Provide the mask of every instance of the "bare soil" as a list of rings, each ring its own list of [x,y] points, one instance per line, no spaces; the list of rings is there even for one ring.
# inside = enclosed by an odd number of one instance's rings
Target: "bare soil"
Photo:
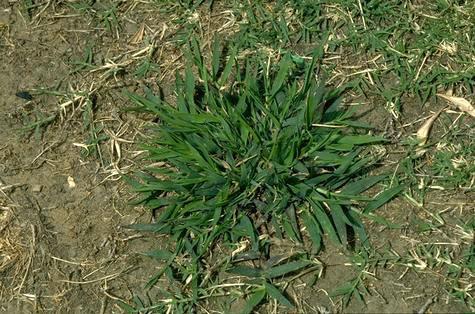
[[[109,149],[110,141],[103,148],[102,160],[84,157],[76,143],[84,143],[89,134],[83,125],[80,105],[72,104],[63,112],[59,112],[58,99],[52,96],[36,95],[31,90],[54,87],[65,81],[78,89],[87,79],[70,77],[71,60],[81,55],[89,41],[100,41],[100,31],[80,31],[89,27],[88,21],[80,17],[50,19],[46,25],[40,24],[36,27],[24,18],[19,5],[9,5],[3,2],[0,8],[0,25],[2,32],[0,39],[0,127],[1,131],[0,154],[0,181],[2,190],[0,196],[0,312],[9,313],[100,313],[120,312],[114,299],[132,299],[132,293],[140,293],[144,284],[153,273],[155,266],[136,253],[152,249],[150,241],[121,227],[133,223],[144,213],[126,204],[130,198],[126,185],[120,182],[112,164],[118,160]],[[100,107],[95,118],[108,130],[115,132],[126,130],[123,135],[134,137],[133,119],[127,119],[117,110],[124,102],[105,93],[97,96]],[[57,119],[37,133],[24,128],[40,114],[57,114]],[[34,98],[28,101],[15,95],[22,91],[30,91]],[[109,43],[102,48],[105,55],[111,47]],[[122,147],[126,156],[126,142]]]

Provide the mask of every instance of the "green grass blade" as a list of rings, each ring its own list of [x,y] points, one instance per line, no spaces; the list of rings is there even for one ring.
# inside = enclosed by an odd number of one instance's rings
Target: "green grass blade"
[[[263,275],[263,271],[259,269],[245,266],[236,266],[232,268],[227,270],[227,272],[243,276],[253,278],[261,277]]]
[[[243,310],[242,309],[241,314],[248,314],[252,313],[255,308],[262,302],[266,295],[266,291],[264,288],[260,288],[255,290],[246,303]]]
[[[285,306],[290,308],[294,308],[295,307],[289,299],[278,289],[273,285],[269,283],[266,282],[264,285],[267,293],[270,297],[276,300],[281,304]]]
[[[218,83],[221,87],[222,86],[226,84],[229,77],[232,72],[234,66],[236,61],[237,51],[237,47],[235,46],[231,48],[231,54],[230,54],[226,64],[220,77]]]
[[[307,211],[305,211],[302,218],[304,224],[312,242],[313,247],[315,252],[319,252],[321,248],[322,244],[322,231],[320,227],[315,219],[312,215],[312,214]]]
[[[132,224],[134,225],[129,225],[125,226],[125,228],[139,231],[146,232],[158,232],[156,231],[160,230],[161,226],[157,224]]]
[[[291,262],[281,265],[275,266],[269,269],[265,270],[264,274],[266,278],[271,279],[284,276],[288,274],[302,269],[305,268],[311,264],[311,262],[303,260],[298,260],[300,261],[295,261]]]
[[[195,103],[194,99],[195,87],[195,81],[193,73],[191,67],[190,63],[188,62],[185,68],[185,99],[190,113],[196,113]]]
[[[259,245],[258,242],[258,238],[253,224],[249,218],[250,217],[244,216],[241,219],[239,224],[235,227],[236,231],[242,231],[242,234],[250,238],[253,249],[253,250],[257,250]],[[234,234],[234,229],[233,232]]]
[[[329,217],[322,207],[318,205],[318,201],[314,201],[313,199],[309,199],[309,203],[311,204],[312,211],[314,214],[318,222],[327,235],[331,238],[330,239],[336,243],[341,243],[339,238],[330,218]]]
[[[387,141],[384,137],[380,136],[366,135],[348,135],[344,136],[338,140],[338,143],[342,144],[361,145],[365,144],[382,142]]]
[[[274,79],[270,93],[271,98],[274,98],[279,90],[282,88],[283,84],[289,73],[290,67],[292,63],[291,59],[289,55],[285,55],[279,65],[280,67],[278,72],[275,78]]]
[[[395,197],[405,189],[405,187],[401,185],[400,185],[393,187],[386,190],[379,194],[369,203],[368,203],[363,212],[365,213],[369,213],[377,209],[385,204]]]
[[[387,175],[380,175],[378,176],[371,176],[352,182],[348,184],[341,190],[341,194],[352,195],[357,195],[365,191],[388,177]]]
[[[211,69],[211,73],[213,80],[217,81],[218,77],[218,73],[220,68],[221,62],[221,44],[218,38],[216,37],[213,42],[212,47],[212,54]]]
[[[162,261],[169,261],[173,259],[175,255],[170,252],[171,251],[165,250],[155,250],[146,253],[143,255]]]

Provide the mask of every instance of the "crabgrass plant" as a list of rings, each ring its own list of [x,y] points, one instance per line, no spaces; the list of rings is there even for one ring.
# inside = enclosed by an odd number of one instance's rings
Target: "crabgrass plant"
[[[147,307],[140,302],[128,308],[132,311],[156,309],[160,311],[172,308],[178,312],[186,312],[203,300],[215,296],[231,295],[225,289],[233,286],[246,301],[242,311],[248,313],[267,299],[275,299],[285,306],[293,307],[293,301],[285,292],[286,275],[295,274],[316,265],[311,258],[321,249],[325,238],[345,246],[356,242],[366,244],[368,240],[362,222],[362,215],[368,215],[402,190],[400,186],[389,187],[373,199],[361,195],[364,191],[385,179],[385,175],[367,176],[378,160],[364,147],[385,141],[382,137],[367,134],[369,127],[355,120],[350,110],[341,104],[343,89],[328,89],[318,77],[318,62],[321,58],[321,51],[315,53],[312,61],[289,54],[281,55],[277,63],[258,56],[238,59],[238,48],[227,49],[229,56],[224,56],[220,43],[215,41],[208,67],[196,41],[190,43],[189,62],[182,76],[177,74],[175,89],[176,103],[171,104],[151,94],[144,96],[128,94],[134,104],[157,115],[159,122],[154,125],[154,135],[145,145],[151,165],[129,180],[140,197],[138,202],[150,208],[157,217],[155,223],[131,225],[134,229],[170,235],[175,247],[171,250],[160,249],[147,254],[163,262],[163,268],[148,284],[153,287],[163,275],[171,283],[163,292],[167,297]],[[273,258],[272,244],[279,238],[295,243],[309,243],[302,252]],[[225,273],[248,277],[247,284],[218,284],[226,279]]]

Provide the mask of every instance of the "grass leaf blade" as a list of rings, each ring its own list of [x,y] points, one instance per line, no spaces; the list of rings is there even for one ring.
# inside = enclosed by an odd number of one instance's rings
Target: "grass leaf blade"
[[[264,285],[268,295],[279,302],[281,304],[290,308],[294,308],[295,307],[291,301],[286,297],[285,297],[283,293],[273,285],[269,283],[266,282]]]
[[[375,199],[369,203],[368,203],[363,212],[365,213],[369,213],[377,209],[385,204],[395,197],[404,190],[405,186],[399,185],[388,189],[377,195]]]

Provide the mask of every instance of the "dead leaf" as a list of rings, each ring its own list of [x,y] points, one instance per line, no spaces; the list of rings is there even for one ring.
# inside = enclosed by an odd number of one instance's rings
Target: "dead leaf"
[[[467,113],[473,117],[475,117],[475,109],[470,103],[470,102],[465,99],[461,97],[457,97],[446,94],[438,94],[436,95],[446,100],[450,103],[454,105],[460,110]]]
[[[433,124],[443,110],[447,108],[443,108],[433,114],[419,129],[416,136],[419,141],[419,146],[422,146],[426,144],[428,140],[431,129]]]
[[[134,35],[129,42],[132,44],[140,44],[142,42],[145,30],[145,24],[142,24],[140,28]]]

